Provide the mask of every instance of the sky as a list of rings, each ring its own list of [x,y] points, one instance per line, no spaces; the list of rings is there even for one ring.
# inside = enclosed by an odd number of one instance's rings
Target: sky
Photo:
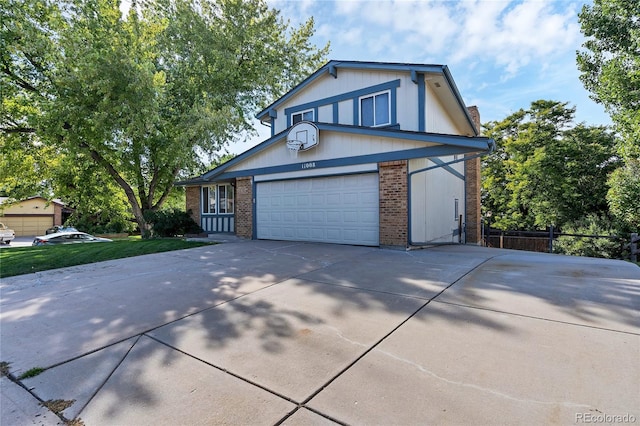
[[[567,102],[576,109],[576,122],[591,125],[609,125],[611,121],[602,106],[592,101],[580,81],[576,63],[576,53],[584,42],[577,16],[583,5],[591,2],[563,0],[463,0],[459,1],[425,0],[266,0],[270,7],[280,10],[282,17],[295,27],[309,18],[314,17],[316,32],[312,40],[317,47],[330,42],[329,60],[346,60],[392,62],[447,65],[467,106],[476,105],[479,109],[482,122],[501,120],[520,109],[527,109],[533,101],[541,99]],[[240,153],[269,138],[269,130],[257,124],[258,135],[230,146],[229,152]]]

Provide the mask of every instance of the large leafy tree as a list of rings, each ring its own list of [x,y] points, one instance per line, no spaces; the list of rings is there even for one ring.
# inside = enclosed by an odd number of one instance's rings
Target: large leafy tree
[[[318,48],[309,42],[314,30],[312,19],[294,29],[262,0],[150,0],[133,3],[124,17],[117,0],[0,0],[2,21],[0,79],[3,89],[1,130],[4,145],[42,152],[46,147],[49,159],[66,155],[92,163],[96,173],[105,173],[124,195],[143,234],[148,230],[144,212],[158,210],[170,196],[174,180],[201,166],[201,159],[214,154],[241,132],[251,130],[251,113],[298,82],[324,60],[328,47]]]
[[[493,226],[503,229],[538,229],[550,225],[561,226],[579,220],[589,213],[606,214],[608,209],[605,197],[607,192],[606,177],[617,166],[615,158],[615,137],[604,127],[591,127],[573,123],[575,110],[560,102],[541,100],[532,103],[530,109],[518,111],[499,122],[485,123],[485,135],[496,139],[497,151],[483,160],[483,209],[487,212],[491,210]]]
[[[68,224],[90,233],[128,232],[133,230],[134,226],[131,222],[130,205],[124,193],[107,173],[96,173],[96,167],[87,153],[79,152],[59,156],[56,168],[52,173],[54,177],[51,181],[51,186],[56,197],[61,199],[74,211],[68,220]]]
[[[640,210],[637,204],[640,181],[640,139],[640,2],[633,0],[595,0],[592,5],[585,5],[579,15],[582,31],[587,38],[583,45],[584,49],[577,53],[577,60],[583,84],[592,94],[592,98],[603,105],[612,118],[621,137],[618,146],[618,153],[625,163],[610,176],[608,198],[612,212],[630,228],[637,230],[640,225]]]
[[[637,160],[627,159],[622,166],[615,170],[611,175],[608,182],[610,188],[607,194],[611,213],[622,222],[625,226],[622,230],[636,232],[640,229],[640,207],[638,206],[640,198],[640,161]]]

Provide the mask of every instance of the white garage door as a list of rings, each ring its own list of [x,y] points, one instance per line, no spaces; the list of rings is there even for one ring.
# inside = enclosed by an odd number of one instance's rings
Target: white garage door
[[[257,183],[256,189],[257,239],[267,239],[320,242],[375,246],[379,245],[379,214],[378,173],[326,177]]]

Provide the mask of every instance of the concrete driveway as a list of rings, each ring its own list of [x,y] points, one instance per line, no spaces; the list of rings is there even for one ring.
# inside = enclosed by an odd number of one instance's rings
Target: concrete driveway
[[[8,244],[3,244],[5,243],[0,244],[0,249],[6,249],[14,247],[22,247],[31,246],[35,236],[21,236],[17,237]]]
[[[360,247],[268,241],[243,241],[62,269],[4,279],[1,285],[1,360],[9,364],[10,377],[2,377],[1,424],[54,424],[79,417],[86,425],[197,424],[368,424],[573,424],[601,422],[640,422],[640,267],[624,262],[462,246],[443,246],[407,252]],[[39,375],[17,382],[10,380],[35,367],[45,369]],[[55,402],[61,418],[39,405],[41,401]]]

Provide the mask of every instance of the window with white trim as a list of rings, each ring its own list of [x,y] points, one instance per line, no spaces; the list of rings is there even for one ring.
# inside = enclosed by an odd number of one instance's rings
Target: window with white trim
[[[294,125],[299,122],[302,121],[314,121],[314,111],[315,110],[312,109],[304,111],[292,114],[291,118],[292,122],[291,124]]]
[[[202,208],[202,212],[205,213],[215,214],[217,211],[216,206],[217,208],[216,197],[216,185],[212,186],[206,186],[202,187],[202,201],[203,199]]]
[[[391,120],[390,101],[391,95],[389,90],[371,95],[364,96],[359,98],[360,106],[360,125],[363,126],[374,127],[386,125],[391,125]]]
[[[234,214],[234,203],[235,199],[234,188],[231,184],[219,184],[221,185],[202,186],[202,213],[207,214]]]
[[[234,188],[229,184],[224,185],[218,185],[218,209],[220,214],[230,214],[234,212]]]

